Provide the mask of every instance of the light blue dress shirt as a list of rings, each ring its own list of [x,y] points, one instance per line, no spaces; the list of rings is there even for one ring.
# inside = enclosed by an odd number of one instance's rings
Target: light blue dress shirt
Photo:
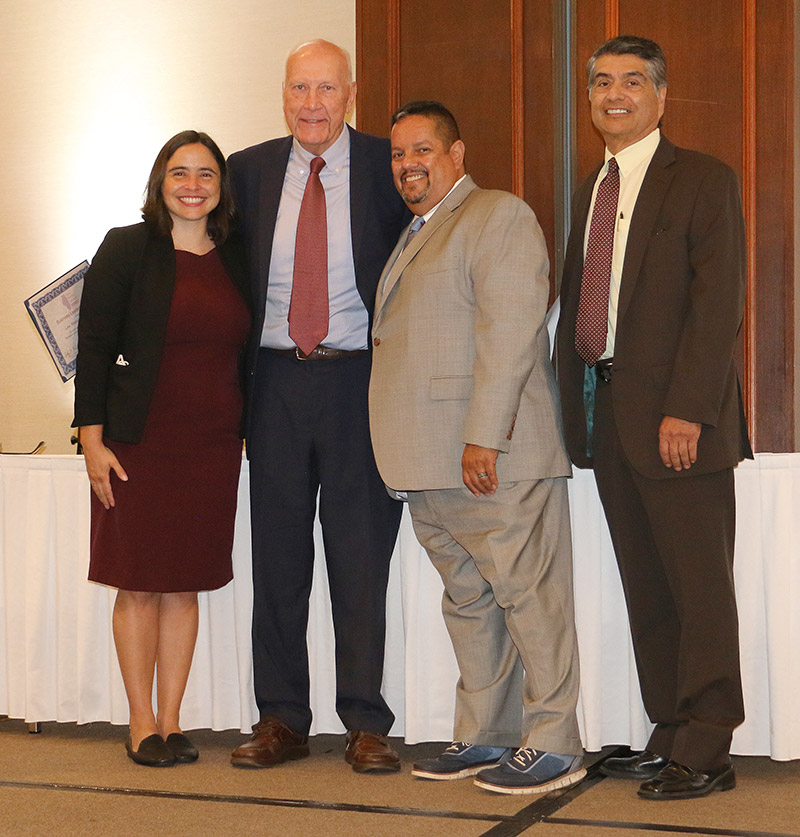
[[[350,219],[350,131],[345,127],[335,142],[321,155],[326,163],[320,174],[326,200],[328,250],[329,331],[322,343],[327,346],[345,350],[365,349],[368,345],[368,314],[356,286]],[[297,222],[313,156],[295,140],[288,161],[276,223],[270,265],[265,315],[261,345],[268,348],[289,349],[296,347],[288,333],[288,314],[291,297]]]

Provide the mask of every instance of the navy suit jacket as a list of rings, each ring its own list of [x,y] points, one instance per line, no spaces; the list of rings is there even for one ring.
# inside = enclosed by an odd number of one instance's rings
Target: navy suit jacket
[[[383,268],[411,214],[396,191],[392,178],[389,140],[361,133],[347,126],[350,133],[350,205],[352,242],[357,288],[367,311],[371,328],[377,284]],[[272,245],[285,174],[293,139],[287,136],[262,143],[231,155],[228,161],[233,188],[240,214],[250,263],[251,290],[254,307],[254,330],[247,357],[248,394],[251,391],[264,319]],[[247,397],[245,427],[249,426],[249,408],[252,398]]]
[[[752,455],[748,441],[735,360],[737,334],[742,320],[745,295],[745,231],[736,173],[714,157],[676,147],[663,135],[644,178],[631,221],[621,280],[615,342],[612,393],[615,419],[626,458],[639,473],[649,478],[681,478],[725,469]],[[587,453],[587,432],[583,390],[585,365],[573,346],[583,267],[583,242],[592,192],[599,168],[576,190],[572,223],[565,259],[557,340],[558,368],[566,442],[572,462],[581,467],[592,467],[592,458]],[[687,470],[667,469],[660,460],[658,430],[664,415],[702,423],[697,463]]]

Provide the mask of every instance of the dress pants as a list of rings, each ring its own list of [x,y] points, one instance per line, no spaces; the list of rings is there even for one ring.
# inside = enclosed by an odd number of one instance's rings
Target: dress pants
[[[635,471],[625,457],[615,423],[612,396],[613,383],[598,382],[595,398],[593,449],[595,477],[609,527],[623,583],[643,701],[650,720],[656,724],[647,749],[699,771],[723,767],[728,757],[733,730],[744,718],[739,662],[738,621],[733,582],[733,558],[735,517],[733,469],[695,476],[690,470],[681,476],[649,480]]]
[[[298,733],[306,734],[310,728],[309,677],[306,638],[314,556],[313,528],[318,494],[336,647],[336,711],[346,728],[386,734],[395,720],[381,693],[385,637],[385,603],[390,563],[403,506],[388,495],[374,463],[368,423],[369,354],[307,362],[262,348],[259,353],[253,390],[249,439],[254,602],[253,611],[253,653],[255,696],[261,717],[276,715]]]
[[[475,744],[518,748],[522,746],[569,755],[583,754],[575,711],[579,684],[578,656],[573,607],[572,563],[566,478],[559,478],[499,484],[496,494],[476,498],[465,488],[409,492],[409,505],[415,532],[445,584],[442,608],[459,667],[454,738]]]

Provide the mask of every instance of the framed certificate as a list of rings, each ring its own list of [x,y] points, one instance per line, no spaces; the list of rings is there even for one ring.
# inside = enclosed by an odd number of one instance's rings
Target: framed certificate
[[[26,300],[25,306],[64,383],[75,375],[77,351],[79,310],[84,276],[89,266],[88,262],[84,261]]]

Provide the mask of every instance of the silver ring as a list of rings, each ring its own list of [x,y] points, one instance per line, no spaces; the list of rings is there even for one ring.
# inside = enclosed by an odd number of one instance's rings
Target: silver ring
[[[476,474],[477,477],[481,479],[489,477],[487,476],[489,475],[485,472],[481,473]]]

